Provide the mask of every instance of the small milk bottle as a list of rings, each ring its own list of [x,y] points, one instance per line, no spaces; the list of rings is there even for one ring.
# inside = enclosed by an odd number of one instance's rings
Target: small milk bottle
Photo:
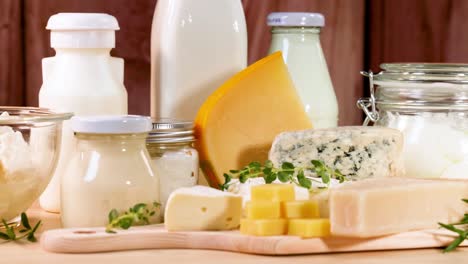
[[[169,118],[192,121],[196,116],[198,110],[208,96],[229,78],[247,66],[247,34],[245,18],[241,0],[158,0],[153,20],[151,42],[151,115],[155,118]]]
[[[287,65],[297,91],[304,105],[306,111],[313,124],[314,128],[319,128],[336,127],[338,122],[338,105],[334,90],[320,43],[320,32],[325,23],[323,15],[318,13],[271,13],[268,17],[268,25],[272,27],[272,40],[269,52],[282,51],[284,60]]]
[[[54,57],[44,58],[42,62],[43,83],[39,93],[39,106],[62,112],[72,112],[77,116],[104,115],[127,115],[127,93],[123,83],[123,59],[109,56],[111,49],[115,47],[115,31],[119,29],[118,21],[114,17],[107,14],[89,13],[61,13],[51,16],[46,27],[51,31],[51,45],[57,53]],[[62,143],[57,167],[52,179],[47,188],[40,198],[40,204],[43,209],[52,212],[60,212],[60,179],[63,175],[74,149],[75,143],[69,121],[65,121],[63,127]]]

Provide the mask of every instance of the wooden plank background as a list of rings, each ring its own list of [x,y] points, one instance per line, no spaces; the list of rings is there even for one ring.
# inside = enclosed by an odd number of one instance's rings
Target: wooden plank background
[[[266,55],[270,42],[270,32],[265,22],[267,14],[274,11],[291,11],[322,12],[326,18],[326,25],[321,36],[322,44],[340,105],[340,125],[361,124],[363,115],[355,106],[356,100],[365,94],[367,89],[358,71],[365,69],[379,70],[378,65],[383,62],[468,62],[468,34],[464,32],[464,26],[468,21],[468,1],[462,0],[269,0],[243,0],[249,35],[249,64]],[[151,23],[156,0],[0,0],[0,95],[0,105],[37,105],[37,95],[42,82],[41,73],[41,58],[54,55],[49,43],[49,32],[44,29],[49,17],[57,12],[105,12],[117,17],[121,28],[117,35],[117,45],[112,54],[125,59],[125,82],[129,95],[130,114],[149,114],[150,38]]]

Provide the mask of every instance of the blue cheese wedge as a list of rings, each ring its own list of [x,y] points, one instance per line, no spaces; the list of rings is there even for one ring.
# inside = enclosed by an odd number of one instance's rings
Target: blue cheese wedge
[[[269,153],[269,158],[275,166],[280,166],[284,162],[290,162],[297,166],[310,166],[310,160],[319,160],[323,162],[331,168],[337,169],[349,179],[353,180],[374,177],[404,176],[404,166],[402,157],[403,143],[403,134],[399,131],[394,129],[382,127],[368,127],[349,126],[343,127],[324,129],[315,129],[291,132],[285,132],[278,135],[275,139]]]

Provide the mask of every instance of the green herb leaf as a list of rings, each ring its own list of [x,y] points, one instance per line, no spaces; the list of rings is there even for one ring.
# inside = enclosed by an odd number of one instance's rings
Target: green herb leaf
[[[446,247],[443,251],[445,253],[452,251],[460,245],[466,238],[466,236],[460,236],[456,238],[450,245]]]
[[[150,218],[156,214],[156,210],[160,210],[160,204],[157,202],[153,202],[151,207],[144,203],[140,203],[136,204],[127,211],[120,214],[115,208],[111,210],[108,215],[109,221],[105,231],[112,234],[117,232],[112,229],[116,228],[127,229],[134,225],[139,224],[137,225],[146,224],[150,224]]]
[[[272,161],[271,160],[267,160],[264,165],[266,169],[267,168],[273,168],[274,166]]]
[[[299,178],[298,181],[301,187],[303,187],[309,189],[311,188],[312,184],[311,180],[307,178],[303,177],[304,178]]]
[[[6,233],[0,232],[0,239],[6,240],[10,240],[10,238]]]
[[[282,182],[284,183],[289,182],[290,178],[289,179],[289,174],[287,172],[281,171],[278,174],[278,179]]]
[[[281,168],[284,170],[294,170],[295,166],[292,163],[288,162],[284,162],[283,164],[282,162]]]
[[[113,209],[109,212],[108,217],[108,221],[111,222],[115,220],[118,216],[118,211],[115,209]]]
[[[31,229],[31,228],[28,217],[27,216],[23,211],[21,214],[21,224],[27,229]]]
[[[276,180],[277,178],[277,173],[271,173],[269,174],[264,177],[265,183],[270,184]]]

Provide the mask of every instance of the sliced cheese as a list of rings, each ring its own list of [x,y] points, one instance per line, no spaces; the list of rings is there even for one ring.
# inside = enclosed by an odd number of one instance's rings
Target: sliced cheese
[[[283,217],[290,219],[291,218],[318,218],[319,216],[319,207],[317,202],[315,201],[291,201],[287,202],[283,202],[282,205],[282,213]]]
[[[353,182],[349,182],[330,190],[330,211],[331,231],[333,235],[359,237],[370,237],[421,229],[438,228],[438,222],[451,223],[459,221],[468,210],[468,205],[461,200],[468,197],[468,181],[432,180],[401,178],[376,178]]]
[[[277,52],[253,64],[230,79],[214,92],[205,102],[200,109],[195,121],[195,131],[197,139],[196,146],[200,154],[200,165],[211,186],[217,187],[224,182],[223,173],[242,167],[253,161],[264,162],[268,157],[268,152],[275,136],[280,132],[311,128],[312,125],[297,94],[281,54]]]
[[[295,201],[295,190],[293,184],[265,184],[261,185],[251,186],[251,201],[255,202],[260,201],[274,202],[278,202]]]
[[[321,218],[316,219],[290,219],[288,226],[288,235],[300,236],[304,238],[319,237],[325,237],[330,235],[330,223],[329,219]]]
[[[282,235],[286,234],[287,230],[288,222],[286,219],[241,219],[240,227],[240,231],[242,234],[258,236],[271,236]]]
[[[249,219],[277,219],[281,218],[281,203],[279,202],[263,201],[257,201],[255,202],[247,202],[246,205],[245,209],[246,217]]]
[[[195,186],[188,188],[181,188],[171,193],[166,205],[165,216],[165,226],[167,230],[172,231],[207,230],[228,230],[238,228],[242,212],[242,198],[239,196],[208,187],[202,186]]]

